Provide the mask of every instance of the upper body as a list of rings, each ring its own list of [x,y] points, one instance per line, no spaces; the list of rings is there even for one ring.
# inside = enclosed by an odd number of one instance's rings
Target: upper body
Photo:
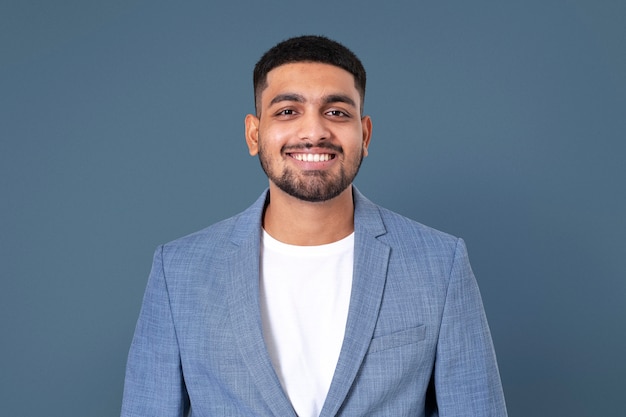
[[[506,412],[494,353],[478,289],[461,240],[416,223],[373,204],[355,190],[354,278],[344,341],[321,416],[434,416],[437,408],[440,416],[505,416]],[[263,339],[259,301],[259,249],[263,208],[266,198],[265,193],[251,208],[239,215],[194,234],[163,246],[157,250],[140,317],[130,353],[126,380],[123,416],[183,416],[191,406],[191,416],[289,416],[295,414],[275,372]]]
[[[363,112],[366,73],[357,57],[340,44],[321,37],[299,37],[278,44],[262,57],[254,70],[256,114],[246,116],[246,140],[250,154],[257,155],[269,180],[269,190],[250,208],[239,215],[163,247],[157,251],[129,357],[122,416],[244,415],[259,416],[319,415],[370,416],[376,415],[505,416],[506,412],[492,344],[478,289],[462,242],[383,209],[363,198],[352,185],[371,140],[372,122]],[[287,337],[274,347],[270,328],[280,330],[287,321],[267,313],[273,299],[260,290],[279,273],[282,258],[268,258],[263,245],[265,234],[278,244],[307,249],[351,239],[349,268],[342,267],[336,278],[349,283],[348,291],[339,291],[345,299],[345,316],[328,325],[342,332],[332,337],[323,330],[303,330],[308,341],[326,337],[338,339],[337,357],[325,360],[332,365],[327,391],[312,394],[322,410],[292,402],[294,393],[308,395],[285,378],[286,355],[295,347]],[[311,314],[294,302],[295,313]],[[316,354],[303,354],[299,361],[308,362]],[[283,295],[280,302],[290,301]]]

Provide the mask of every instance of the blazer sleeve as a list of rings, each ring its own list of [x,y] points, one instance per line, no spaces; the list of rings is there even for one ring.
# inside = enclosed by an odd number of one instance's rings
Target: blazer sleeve
[[[481,417],[502,417],[507,416],[505,401],[490,332],[477,283],[470,266],[465,244],[460,238],[457,243],[452,264],[436,354],[434,377],[436,397],[440,417],[464,416]]]
[[[175,327],[171,311],[169,295],[162,260],[162,246],[155,253],[152,267],[130,350],[126,370],[121,417],[182,417],[188,415],[189,403],[184,382]]]

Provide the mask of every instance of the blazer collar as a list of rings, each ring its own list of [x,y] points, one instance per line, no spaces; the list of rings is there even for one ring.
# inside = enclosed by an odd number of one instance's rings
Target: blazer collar
[[[343,344],[330,388],[320,417],[335,416],[344,401],[362,363],[374,331],[383,294],[390,251],[388,246],[377,239],[386,232],[378,207],[367,199],[353,185],[353,194],[355,205],[355,239],[353,281],[349,310]],[[229,302],[233,329],[238,338],[238,347],[258,388],[269,407],[276,416],[297,416],[281,386],[272,364],[263,338],[259,299],[259,269],[261,224],[264,208],[269,196],[267,189],[251,207],[238,217],[231,236],[232,245],[228,253],[232,284]]]
[[[263,212],[269,193],[265,191],[250,208],[239,215],[232,231],[230,251],[226,255],[232,284],[228,298],[231,321],[237,341],[237,346],[253,380],[267,405],[275,416],[286,416],[297,417],[290,402],[282,389],[280,382],[273,368],[263,337],[259,298],[259,269],[261,226]]]
[[[335,372],[325,403],[319,417],[329,417],[337,414],[353,383],[367,351],[375,329],[385,284],[390,251],[390,247],[378,239],[386,230],[378,207],[363,196],[357,189],[353,187],[353,193],[355,204],[355,235],[354,264],[352,290],[344,340]]]

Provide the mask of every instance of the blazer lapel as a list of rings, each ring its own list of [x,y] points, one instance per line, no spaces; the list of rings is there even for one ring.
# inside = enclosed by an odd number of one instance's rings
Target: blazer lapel
[[[251,209],[242,214],[233,232],[232,239],[233,246],[228,254],[228,263],[230,267],[232,284],[229,296],[229,303],[230,315],[234,333],[237,337],[237,346],[260,393],[275,416],[296,416],[290,402],[283,391],[270,359],[263,337],[259,301],[259,292],[260,222],[265,200],[264,194]]]
[[[377,206],[367,200],[354,187],[355,213],[355,240],[353,282],[348,316],[343,344],[330,388],[320,416],[325,417],[334,416],[338,412],[352,385],[367,351],[374,332],[386,280],[386,275],[390,252],[390,247],[380,241],[376,238],[386,232]]]

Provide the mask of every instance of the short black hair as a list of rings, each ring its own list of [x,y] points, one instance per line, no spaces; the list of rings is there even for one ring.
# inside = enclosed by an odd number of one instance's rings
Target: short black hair
[[[295,37],[282,41],[267,51],[260,59],[255,66],[253,76],[255,106],[258,114],[261,94],[267,85],[267,74],[273,69],[285,64],[303,62],[326,63],[344,69],[353,75],[355,80],[355,86],[361,97],[361,111],[364,103],[366,80],[366,72],[359,58],[350,50],[340,43],[323,36],[309,35]]]

